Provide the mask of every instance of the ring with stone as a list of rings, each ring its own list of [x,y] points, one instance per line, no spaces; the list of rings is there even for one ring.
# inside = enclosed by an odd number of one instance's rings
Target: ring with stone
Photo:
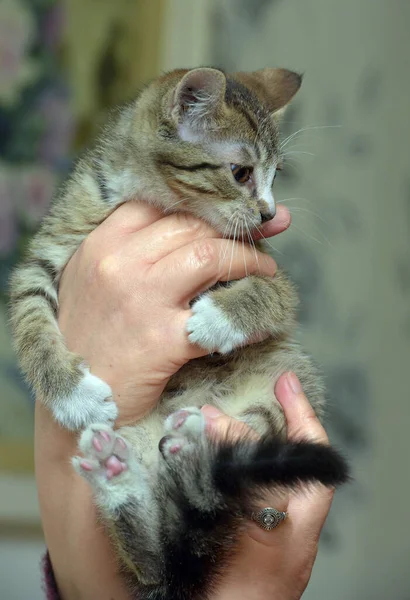
[[[252,520],[258,524],[258,526],[267,531],[269,531],[275,528],[282,522],[287,518],[287,512],[281,511],[271,507],[266,507],[258,512],[254,512],[251,516]]]

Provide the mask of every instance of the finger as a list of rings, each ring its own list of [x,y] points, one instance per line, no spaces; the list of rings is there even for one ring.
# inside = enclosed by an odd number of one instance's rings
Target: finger
[[[133,233],[142,230],[162,218],[162,214],[160,210],[144,202],[131,201],[123,204],[104,220],[104,222],[94,231],[102,235],[106,240],[106,236],[115,237],[119,237],[127,233]]]
[[[283,409],[287,423],[289,439],[305,439],[328,444],[329,442],[328,437],[323,427],[319,421],[311,405],[303,392],[301,385],[296,375],[292,371],[282,375],[277,382],[275,388],[275,394]]]
[[[276,262],[269,256],[251,248],[246,244],[241,244],[230,240],[212,239],[207,239],[196,241],[175,251],[154,265],[160,280],[169,282],[168,287],[169,297],[175,302],[187,306],[192,299],[203,291],[213,286],[219,281],[227,281],[240,279],[251,274],[259,274],[272,277],[276,271]]]
[[[152,223],[142,230],[137,232],[138,246],[143,254],[145,260],[150,263],[156,263],[173,252],[183,247],[196,240],[207,238],[223,237],[206,223],[186,213],[179,213],[166,216]]]
[[[302,390],[299,380],[293,372],[287,372],[280,377],[275,387],[275,394],[283,409],[287,422],[289,439],[306,439],[327,444],[329,443],[328,437],[323,427],[320,423],[313,409]],[[288,511],[294,527],[302,529],[311,537],[318,536],[330,509],[334,493],[333,489],[318,484],[307,489],[290,495]]]
[[[228,438],[233,440],[245,437],[251,440],[257,440],[259,436],[256,432],[245,423],[240,421],[225,414],[215,407],[210,405],[205,405],[200,409],[206,420],[206,429],[209,434],[221,439],[226,439]]]
[[[291,216],[289,210],[284,206],[279,204],[277,207],[277,211],[275,217],[261,226],[260,231],[256,233],[253,237],[254,240],[258,240],[264,238],[262,237],[268,238],[276,235],[286,230],[290,226],[291,222]]]
[[[206,430],[209,435],[213,435],[218,439],[248,439],[251,441],[257,441],[260,437],[253,429],[246,424],[225,414],[213,406],[205,405],[200,409],[206,419]],[[274,492],[267,492],[263,499],[258,504],[258,509],[269,507],[273,507],[280,511],[287,511],[288,503],[288,494],[282,490]],[[251,519],[251,515],[249,515],[248,535],[256,541],[268,546],[274,542],[271,533],[263,530]]]
[[[288,509],[289,517],[295,529],[301,533],[303,532],[311,538],[318,538],[330,510],[334,496],[335,490],[318,484],[308,489],[291,494],[289,500]]]

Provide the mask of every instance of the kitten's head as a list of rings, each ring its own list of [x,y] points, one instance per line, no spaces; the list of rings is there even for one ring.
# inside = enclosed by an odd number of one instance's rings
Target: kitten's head
[[[301,76],[284,69],[266,69],[250,73],[237,73],[228,75],[214,68],[173,71],[157,81],[156,88],[160,92],[159,117],[156,123],[155,163],[161,178],[171,193],[162,203],[171,210],[188,211],[204,219],[226,235],[233,235],[234,228],[246,235],[247,229],[253,230],[263,222],[275,216],[273,186],[277,171],[280,167],[280,150],[278,134],[279,116],[301,86]]]

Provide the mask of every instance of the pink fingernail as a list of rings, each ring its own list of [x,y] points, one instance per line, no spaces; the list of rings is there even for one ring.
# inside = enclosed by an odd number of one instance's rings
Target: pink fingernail
[[[290,386],[290,387],[295,394],[298,394],[302,392],[302,388],[300,383],[296,375],[292,372],[288,372],[287,375],[287,380]]]
[[[210,405],[204,405],[201,409],[201,411],[204,415],[206,418],[213,419],[217,418],[223,415],[223,413],[215,407]]]

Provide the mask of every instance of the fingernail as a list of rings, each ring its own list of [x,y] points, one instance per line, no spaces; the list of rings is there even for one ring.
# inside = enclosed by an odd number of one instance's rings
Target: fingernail
[[[201,409],[206,418],[213,419],[217,418],[223,415],[223,413],[215,407],[210,405],[204,405]]]
[[[286,228],[290,225],[291,221],[291,217],[288,211],[287,210],[283,210],[283,211],[278,212],[275,218],[275,223],[281,226]]]
[[[296,375],[292,372],[288,372],[287,375],[287,380],[290,387],[292,391],[296,394],[298,394],[302,392],[302,388],[300,383]]]

